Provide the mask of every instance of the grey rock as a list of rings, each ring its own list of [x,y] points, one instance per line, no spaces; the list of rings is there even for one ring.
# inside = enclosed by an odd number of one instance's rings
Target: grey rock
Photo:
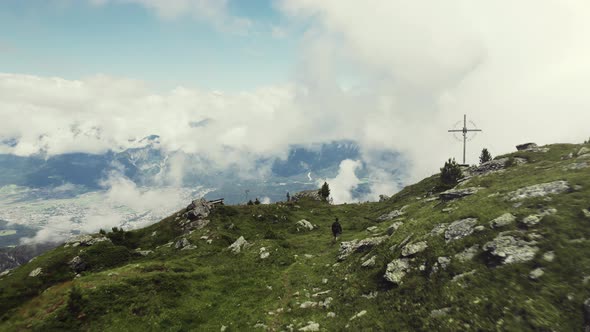
[[[74,272],[79,273],[83,271],[87,268],[87,266],[86,262],[84,262],[80,256],[76,256],[68,263],[70,267]]]
[[[378,227],[376,226],[370,226],[372,227],[368,227],[366,230],[369,232],[373,233],[378,231]]]
[[[352,316],[349,320],[351,321],[361,317],[365,315],[366,315],[367,311],[365,310],[363,310],[359,312]]]
[[[483,250],[500,259],[503,264],[519,263],[528,261],[533,259],[539,248],[535,246],[536,242],[533,241],[527,242],[521,239],[516,239],[512,236],[506,235],[499,235],[493,240],[487,243],[483,246]]]
[[[423,241],[420,242],[408,244],[402,248],[402,250],[401,255],[405,257],[413,255],[421,252],[428,248],[427,242]]]
[[[100,236],[94,237],[90,235],[79,235],[66,241],[66,246],[71,245],[75,247],[79,245],[82,246],[91,246],[97,243],[104,242],[111,242],[111,240],[104,236]]]
[[[409,259],[403,258],[401,259],[396,259],[391,262],[387,265],[386,271],[383,277],[388,281],[398,285],[402,283],[403,278],[410,269]]]
[[[309,231],[313,230],[314,228],[314,226],[308,221],[304,219],[297,221],[297,225]]]
[[[316,307],[319,304],[316,302],[311,301],[307,301],[305,302],[300,304],[300,308],[305,309]]]
[[[465,278],[466,277],[473,275],[478,271],[475,270],[471,270],[471,271],[456,275],[451,279],[451,282],[457,282]]]
[[[181,249],[191,244],[190,243],[187,238],[183,238],[179,240],[175,243],[175,249]]]
[[[477,225],[479,226],[475,226],[474,229],[475,232],[480,232],[485,230],[485,227],[481,225]]]
[[[154,252],[151,250],[136,250],[137,253],[143,256],[147,256],[152,253]]]
[[[544,270],[541,268],[537,268],[533,270],[529,273],[529,278],[532,280],[536,280],[540,278],[540,277],[544,275]]]
[[[307,332],[311,332],[320,331],[320,324],[312,321],[308,321],[306,326],[303,327],[298,330],[300,331]]]
[[[590,167],[590,165],[588,162],[584,161],[585,162],[572,163],[567,165],[562,168],[565,170],[579,170],[584,169]]]
[[[438,257],[437,260],[438,263],[443,270],[447,268],[450,264],[451,263],[451,259],[448,257],[441,256],[443,257]]]
[[[29,273],[29,277],[36,277],[43,273],[42,268],[39,267],[33,270]]]
[[[228,247],[232,253],[237,254],[241,252],[241,251],[249,246],[249,244],[245,239],[243,236],[240,236],[235,242]]]
[[[291,198],[292,201],[298,201],[305,198],[313,200],[320,201],[322,200],[322,198],[319,194],[319,192],[316,188],[316,190],[312,190],[302,191],[294,194]]]
[[[590,218],[590,211],[587,209],[583,209],[582,211],[583,215],[587,218]]]
[[[377,220],[378,221],[380,222],[390,220],[401,216],[405,214],[404,210],[408,207],[407,205],[401,208],[402,209],[392,211],[386,214],[384,214],[378,217]]]
[[[362,252],[372,248],[377,245],[381,244],[389,238],[388,236],[382,236],[378,237],[367,238],[362,240],[354,240],[341,243],[339,251],[339,255],[338,259],[343,260],[347,257],[354,252]]]
[[[203,198],[201,198],[191,202],[187,207],[187,218],[192,221],[199,219],[203,219],[208,217],[211,211],[211,207],[207,201]]]
[[[522,224],[523,224],[528,227],[531,227],[536,225],[541,221],[542,217],[543,216],[537,215],[530,215],[524,218],[523,217]]]
[[[555,258],[555,253],[553,251],[549,251],[543,254],[543,259],[548,262],[552,262]]]
[[[470,167],[464,171],[463,170],[463,175],[468,178],[475,176],[480,176],[489,174],[497,172],[502,170],[505,168],[505,164],[508,158],[502,158],[500,159],[492,160],[477,166]]]
[[[505,213],[500,216],[490,221],[490,227],[493,228],[498,228],[507,226],[513,223],[516,219],[516,217],[510,213]]]
[[[432,310],[429,316],[431,318],[440,318],[446,316],[451,310],[451,308],[449,307],[445,307],[447,308],[444,308]]]
[[[390,197],[386,195],[382,194],[380,195],[379,196],[379,202],[383,202],[387,201]]]
[[[586,147],[581,147],[583,148],[580,148],[576,154],[578,157],[583,156],[589,154],[590,154],[590,149]]]
[[[526,143],[518,145],[517,144],[516,148],[518,151],[522,151],[533,150],[539,147],[538,146],[538,145],[534,143]]]
[[[465,262],[470,260],[474,258],[477,254],[479,250],[479,245],[474,245],[474,246],[467,248],[461,252],[456,254],[454,258],[462,262]]]
[[[477,187],[468,187],[470,188],[452,189],[443,192],[439,194],[439,198],[444,201],[448,201],[472,195],[477,193],[481,188]]]
[[[375,266],[376,262],[376,260],[377,256],[372,256],[372,257],[368,259],[361,264],[361,266],[366,268]]]
[[[337,315],[333,312],[328,312],[326,316],[326,317],[331,318],[335,318],[336,316]]]
[[[473,218],[468,218],[455,221],[449,225],[445,232],[445,240],[448,242],[460,239],[465,237],[473,233],[474,227],[477,223],[477,219]]]
[[[391,236],[392,235],[397,231],[397,229],[403,225],[403,222],[399,221],[397,221],[393,223],[387,228],[387,234]]]
[[[508,194],[509,201],[514,201],[538,197],[543,197],[547,195],[554,194],[558,194],[566,192],[570,190],[570,187],[567,181],[560,180],[548,183],[539,184],[521,188],[515,191]]]
[[[447,223],[437,224],[432,230],[431,229],[430,236],[435,236],[442,235],[448,227],[449,224]]]

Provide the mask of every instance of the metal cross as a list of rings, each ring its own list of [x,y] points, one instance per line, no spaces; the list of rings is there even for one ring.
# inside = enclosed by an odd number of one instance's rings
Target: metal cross
[[[462,129],[454,130],[448,130],[448,132],[462,132],[463,138],[463,165],[466,165],[465,158],[466,160],[466,147],[467,133],[470,132],[480,132],[483,130],[477,129],[467,129],[466,116],[465,114],[464,117],[464,124]]]

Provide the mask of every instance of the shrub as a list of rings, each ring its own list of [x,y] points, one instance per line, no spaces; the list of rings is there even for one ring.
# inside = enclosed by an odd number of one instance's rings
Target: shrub
[[[254,205],[254,202],[251,200],[250,199],[247,203],[247,205]]]
[[[76,317],[81,313],[85,303],[85,301],[80,290],[77,286],[72,286],[69,292],[67,307],[68,312],[73,316]]]
[[[259,199],[257,197],[254,202],[254,205],[260,205],[261,203]]]
[[[443,184],[448,187],[451,187],[457,184],[459,180],[463,177],[462,172],[460,167],[454,159],[449,159],[441,169],[440,179]]]
[[[491,155],[487,149],[488,148],[484,148],[481,153],[480,158],[479,156],[480,164],[482,164],[492,160],[492,156]]]

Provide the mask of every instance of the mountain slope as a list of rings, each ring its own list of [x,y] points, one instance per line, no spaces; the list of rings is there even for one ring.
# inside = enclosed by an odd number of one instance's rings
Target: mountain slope
[[[470,177],[440,199],[438,175],[405,188],[387,201],[376,203],[333,205],[312,201],[268,205],[215,207],[207,217],[185,219],[183,210],[147,228],[130,232],[117,231],[84,239],[61,246],[0,277],[0,330],[42,330],[77,329],[93,331],[114,330],[218,330],[233,331],[256,330],[429,330],[581,330],[585,323],[584,301],[590,297],[590,212],[590,149],[590,145],[557,144],[514,153],[467,172]],[[339,217],[344,230],[340,243],[333,243],[329,225]],[[229,246],[244,239],[249,243],[233,254]],[[318,227],[307,230],[302,218]]]

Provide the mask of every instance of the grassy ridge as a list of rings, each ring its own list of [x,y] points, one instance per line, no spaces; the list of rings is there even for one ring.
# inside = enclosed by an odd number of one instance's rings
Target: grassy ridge
[[[434,176],[406,188],[386,202],[336,205],[332,206],[313,201],[255,206],[228,206],[216,209],[210,217],[211,223],[203,229],[184,235],[174,215],[144,229],[126,233],[123,241],[102,242],[89,247],[60,247],[15,270],[0,280],[0,330],[10,330],[167,331],[207,330],[218,331],[224,325],[228,331],[300,329],[315,321],[322,330],[493,330],[581,330],[584,323],[582,304],[590,295],[590,284],[583,279],[590,274],[590,221],[581,211],[590,206],[590,168],[566,171],[563,167],[582,160],[561,158],[580,149],[581,145],[550,145],[548,152],[518,152],[510,156],[525,158],[529,163],[508,168],[504,171],[470,179],[463,187],[482,187],[478,193],[460,200],[443,203],[428,198],[427,193],[437,186],[439,180]],[[499,232],[537,239],[539,252],[528,262],[496,266],[490,263],[490,257],[480,250],[473,259],[462,262],[453,256],[467,248],[493,240]],[[340,219],[344,230],[341,242],[383,235],[393,221],[375,222],[379,216],[405,206],[403,225],[382,244],[362,253],[354,253],[341,262],[337,261],[339,245],[331,241],[330,225],[336,216]],[[401,247],[394,247],[408,237],[411,243],[427,241],[428,249],[414,256],[413,266],[425,265],[423,272],[417,268],[408,273],[399,287],[383,279],[387,264],[401,255]],[[567,193],[525,200],[518,206],[504,197],[518,188],[565,179],[574,190]],[[441,236],[431,236],[430,232],[438,224],[451,222],[465,218],[476,218],[483,230],[449,243]],[[549,206],[558,210],[556,214],[544,217],[538,225],[529,229],[515,223],[498,230],[489,228],[489,221],[506,212],[514,214],[519,220]],[[67,263],[78,254],[90,267],[76,278]],[[226,248],[242,235],[252,245],[239,254],[230,253]],[[191,250],[180,250],[166,244],[185,237],[198,248]],[[318,228],[311,231],[297,230],[296,221],[307,219]],[[432,272],[440,256],[452,258],[448,268]],[[546,273],[537,280],[529,279],[529,272],[540,266]],[[376,255],[374,267],[361,267],[362,262]],[[74,285],[83,297],[76,301],[70,294]],[[40,266],[44,272],[37,277],[28,277],[29,273]],[[134,252],[137,248],[154,251],[145,257]],[[555,252],[554,261],[543,260],[543,253]],[[271,254],[266,260],[259,257],[262,246]],[[301,308],[305,302],[315,302],[315,307]],[[73,300],[81,307],[79,311],[71,310]],[[363,310],[367,313],[357,318],[350,319]],[[371,226],[378,227],[372,233],[366,230]]]

